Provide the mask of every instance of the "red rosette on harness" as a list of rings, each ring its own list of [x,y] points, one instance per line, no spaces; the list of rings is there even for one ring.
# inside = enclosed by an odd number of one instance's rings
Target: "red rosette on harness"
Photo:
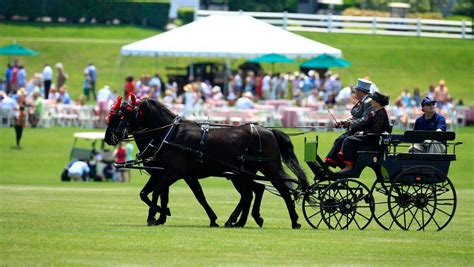
[[[128,96],[130,96],[130,101],[128,107],[127,105],[127,109],[130,111],[134,111],[132,110],[136,107],[137,103],[136,97],[134,93],[132,93]]]
[[[115,103],[113,105],[106,119],[107,124],[109,123],[110,117],[117,114],[119,110],[121,105],[122,97],[120,96],[118,96]]]

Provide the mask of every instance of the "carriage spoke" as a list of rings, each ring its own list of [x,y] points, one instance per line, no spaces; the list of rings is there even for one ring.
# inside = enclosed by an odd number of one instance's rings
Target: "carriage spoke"
[[[370,218],[369,218],[357,211],[356,212],[356,213],[368,220],[370,220]],[[355,217],[354,218],[355,220]]]
[[[384,212],[384,213],[377,217],[375,218],[379,219],[385,215],[390,212],[390,209]]]
[[[425,230],[425,226],[424,213],[424,208],[422,208],[421,211],[421,217],[423,226],[422,229]]]
[[[342,230],[342,226],[341,223],[340,223],[344,215],[341,214],[341,218],[340,216],[339,219],[336,217],[335,216],[336,220],[336,223],[337,221],[335,228],[337,228],[338,224],[341,228]]]
[[[317,215],[321,213],[321,211],[319,211],[317,212],[312,215],[307,218],[310,219]]]
[[[438,228],[439,230],[441,228],[437,221],[436,220],[434,216],[432,218],[433,222],[434,221]]]
[[[358,222],[355,216],[354,217],[354,221],[359,229],[361,229],[361,227]]]
[[[410,208],[410,212],[413,216],[413,217],[408,227],[408,229],[409,229],[414,219],[416,221],[419,227],[423,227],[423,225],[420,225],[420,224],[417,218],[416,217],[417,212],[418,214],[419,209],[417,208],[414,214],[411,210]]]
[[[452,216],[443,210],[439,209],[439,208],[434,206],[430,204],[429,205],[431,206],[436,210],[441,212],[448,216]]]
[[[400,205],[394,217],[396,218],[393,218],[391,223],[389,227],[390,230],[391,228],[395,222],[396,219],[398,215],[400,210],[401,210],[401,209]]]

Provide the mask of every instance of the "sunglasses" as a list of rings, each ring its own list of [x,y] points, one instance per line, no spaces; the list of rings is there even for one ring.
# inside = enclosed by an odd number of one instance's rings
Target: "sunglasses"
[[[425,104],[424,106],[434,106],[434,103],[427,103],[429,104]]]

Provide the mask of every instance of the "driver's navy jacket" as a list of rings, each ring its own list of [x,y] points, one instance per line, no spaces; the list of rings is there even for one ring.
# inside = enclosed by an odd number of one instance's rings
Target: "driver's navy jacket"
[[[425,119],[425,116],[423,115],[416,120],[415,123],[414,130],[423,130],[436,131],[437,129],[441,129],[442,131],[446,131],[446,122],[445,118],[441,115],[437,113],[435,113],[431,119]]]
[[[359,101],[351,110],[351,113],[352,117],[350,120],[350,128],[352,132],[362,131],[365,129],[369,119],[370,114],[373,110],[371,103],[372,99],[370,94],[367,94],[364,98]]]

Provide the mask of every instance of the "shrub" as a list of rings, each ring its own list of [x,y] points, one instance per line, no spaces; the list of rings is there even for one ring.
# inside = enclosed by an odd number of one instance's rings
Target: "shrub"
[[[192,22],[194,19],[194,12],[195,12],[193,8],[180,8],[179,7],[177,16],[180,21],[181,19],[182,24],[186,24]]]

